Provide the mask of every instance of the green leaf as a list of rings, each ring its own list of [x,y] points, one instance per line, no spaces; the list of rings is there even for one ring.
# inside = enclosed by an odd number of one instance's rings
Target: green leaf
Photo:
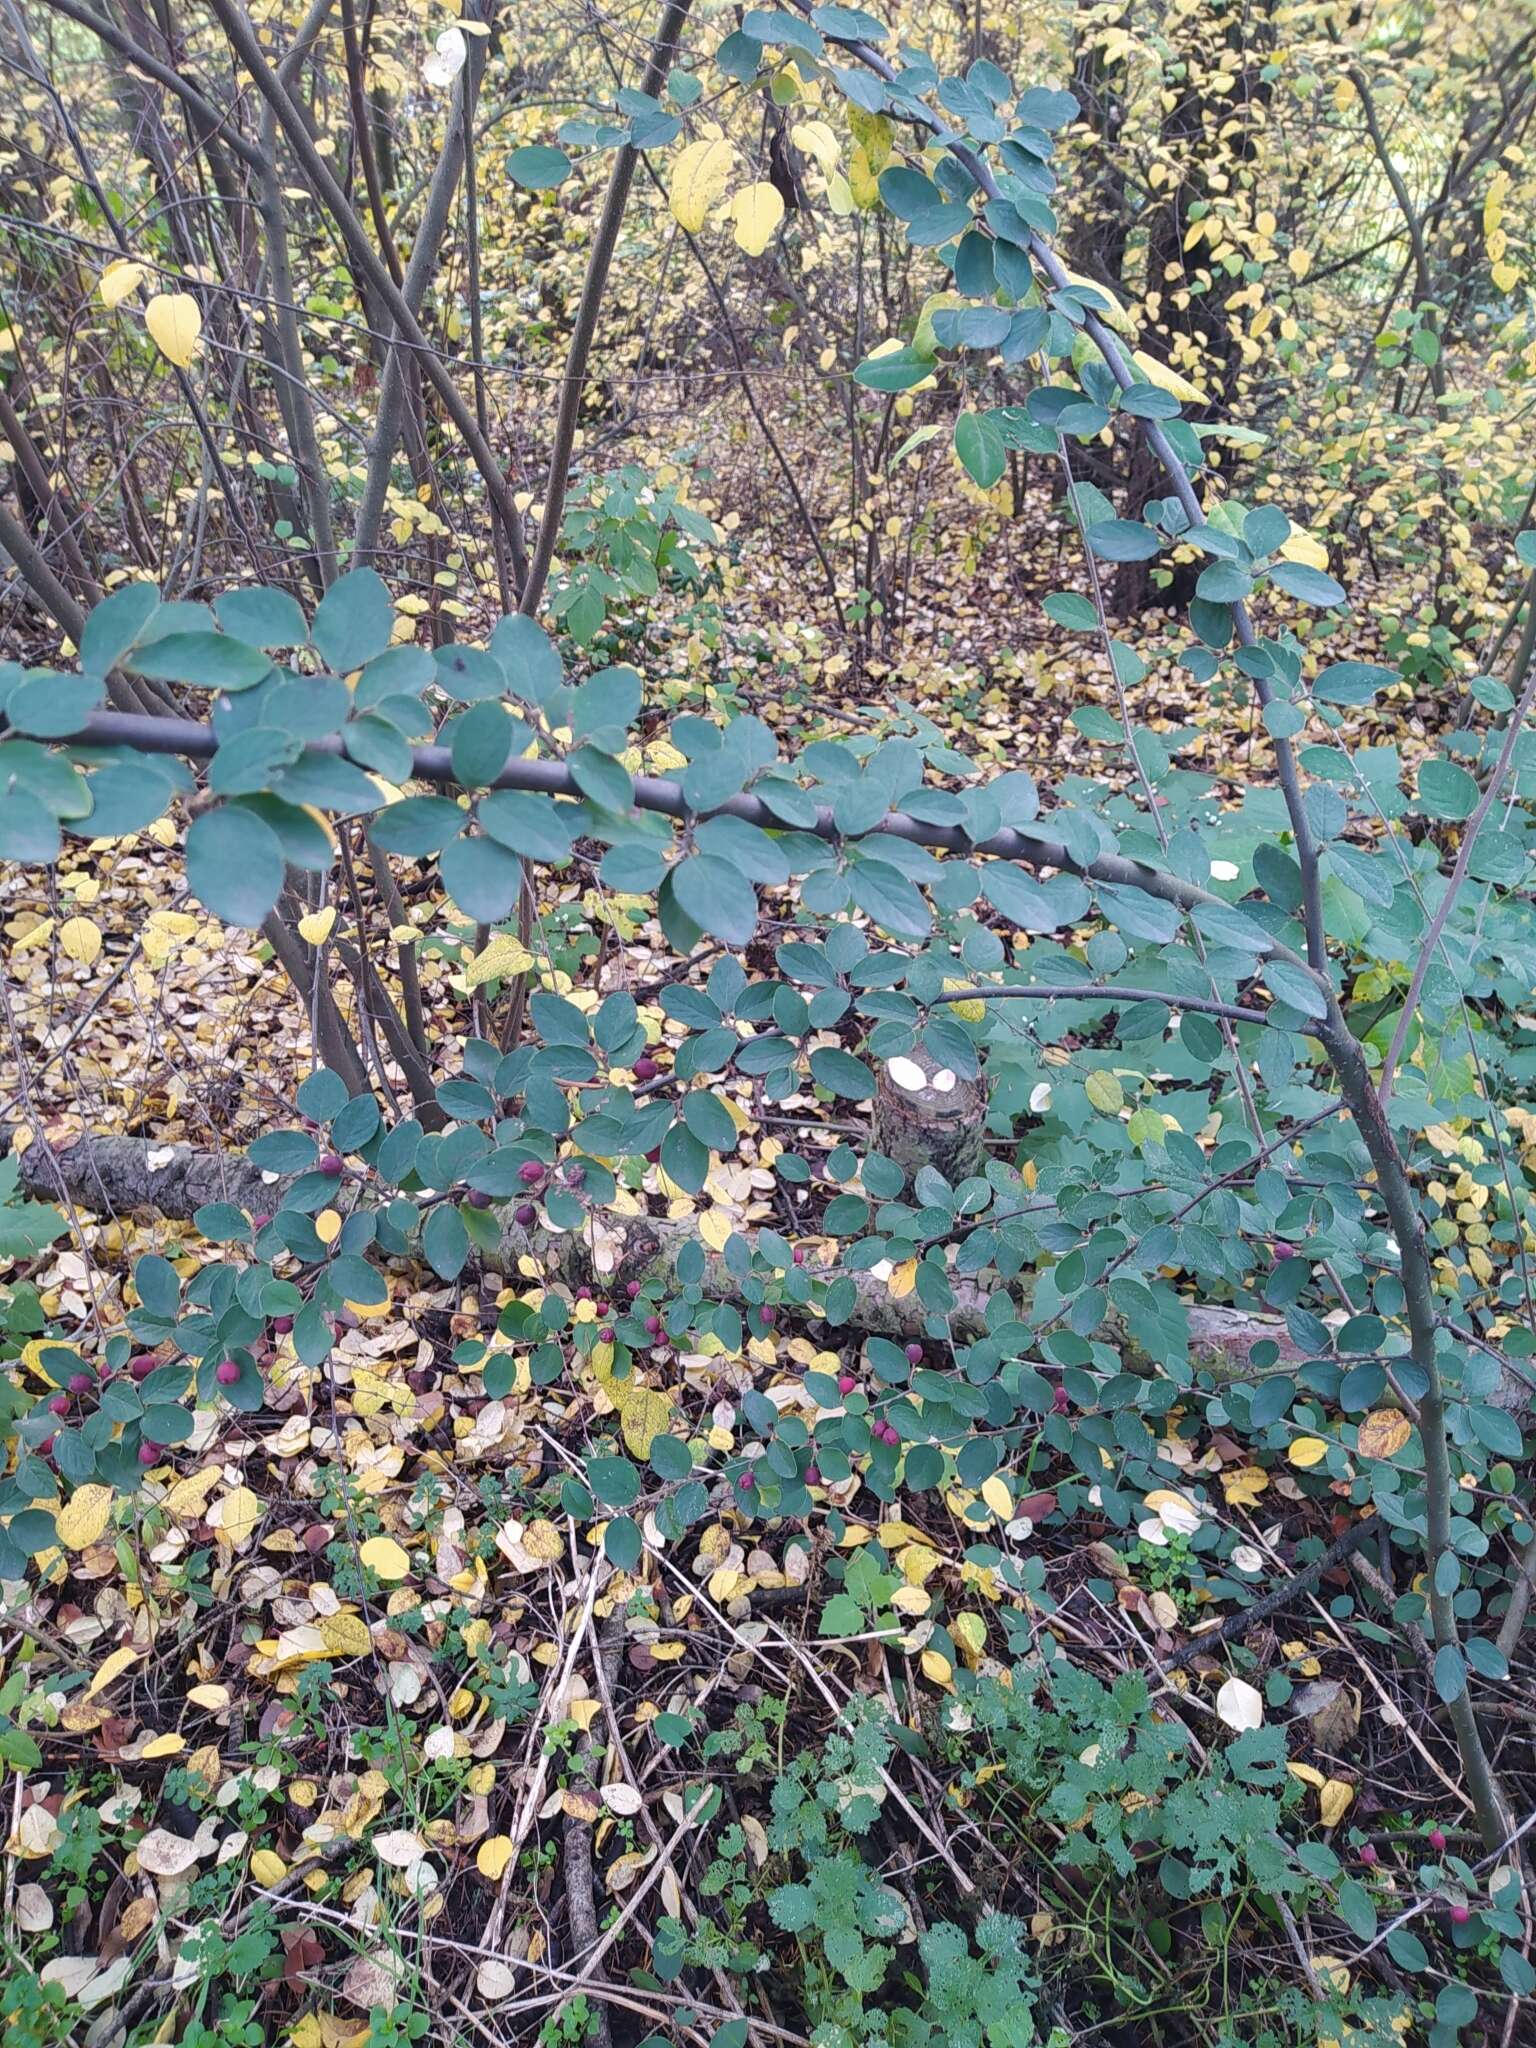
[[[281,841],[268,825],[250,811],[229,804],[194,818],[186,836],[186,871],[188,885],[194,895],[226,923],[253,928],[259,926],[274,907],[283,885],[285,863]]]
[[[557,861],[569,857],[572,841],[562,808],[551,798],[519,791],[495,791],[480,800],[476,813],[483,830],[509,850],[535,861]]]
[[[527,144],[513,150],[506,160],[506,169],[513,182],[527,189],[548,190],[558,187],[571,173],[573,166],[564,151],[549,145]]]
[[[1099,623],[1097,611],[1090,600],[1076,593],[1053,593],[1045,598],[1043,608],[1048,616],[1057,624],[1074,631],[1091,631],[1096,629]]]
[[[1335,607],[1346,603],[1347,594],[1343,586],[1330,576],[1304,564],[1282,561],[1274,564],[1268,572],[1271,581],[1288,594],[1307,604],[1321,608]]]
[[[1465,1661],[1459,1648],[1452,1644],[1446,1644],[1436,1652],[1433,1667],[1433,1678],[1436,1691],[1443,1702],[1450,1704],[1457,1700],[1466,1689],[1467,1673]]]
[[[334,674],[343,675],[361,667],[391,646],[395,614],[387,586],[375,570],[365,567],[350,571],[335,582],[317,607],[310,634],[311,641]]]
[[[51,863],[57,859],[61,844],[58,824],[53,812],[27,790],[13,788],[0,793],[0,858],[8,861]]]
[[[876,1091],[875,1078],[866,1064],[851,1054],[839,1048],[823,1047],[811,1053],[809,1064],[813,1080],[834,1094],[855,1101],[872,1099]]]
[[[307,627],[303,612],[295,600],[285,591],[261,586],[252,586],[227,593],[215,601],[214,609],[222,630],[251,646],[264,649],[303,646],[307,638]]]
[[[1161,543],[1156,533],[1143,523],[1116,518],[1100,522],[1086,529],[1085,539],[1092,552],[1101,559],[1119,563],[1151,559],[1160,552]]]
[[[12,692],[5,704],[5,716],[15,732],[39,738],[59,739],[78,733],[101,704],[105,686],[99,677],[46,672],[29,677]]]
[[[755,890],[734,866],[715,855],[687,855],[669,870],[667,883],[680,909],[703,931],[729,945],[745,946],[756,933],[759,912]]]
[[[1472,775],[1456,764],[1434,756],[1421,764],[1418,776],[1418,791],[1420,806],[1429,816],[1447,820],[1463,820],[1471,814],[1479,799],[1479,787]]]
[[[988,414],[966,411],[955,420],[954,443],[956,455],[971,478],[981,488],[988,489],[997,483],[1006,469],[1007,452],[1003,434],[996,420]]]
[[[608,1508],[623,1509],[629,1507],[638,1497],[641,1489],[639,1471],[627,1457],[600,1455],[588,1460],[586,1470],[587,1481],[597,1501]]]
[[[236,693],[252,688],[270,674],[274,664],[266,653],[226,634],[209,631],[171,633],[136,650],[124,665],[136,674],[153,679]]]
[[[469,1246],[466,1230],[456,1207],[443,1202],[429,1212],[422,1230],[422,1250],[433,1270],[445,1281],[454,1281],[468,1260]]]
[[[513,724],[510,716],[499,701],[489,700],[473,705],[454,721],[451,736],[451,759],[455,777],[464,788],[489,787],[506,765],[513,742]]]
[[[1327,1002],[1318,983],[1307,970],[1283,961],[1271,961],[1265,964],[1264,978],[1277,999],[1308,1017],[1321,1018],[1327,1015]]]
[[[158,590],[151,582],[127,582],[91,610],[79,642],[81,667],[90,674],[103,675],[116,666],[144,631],[161,605]]]
[[[379,812],[370,825],[370,836],[383,851],[410,857],[423,857],[437,852],[462,831],[467,821],[467,813],[449,799],[435,796],[419,796],[406,799]]]
[[[854,381],[865,388],[884,393],[899,393],[910,389],[933,374],[934,364],[910,348],[904,348],[864,360],[854,370]]]
[[[523,881],[523,867],[518,858],[488,836],[465,834],[449,843],[440,854],[439,866],[443,881],[455,904],[468,916],[481,923],[493,923],[507,915],[516,901]]]

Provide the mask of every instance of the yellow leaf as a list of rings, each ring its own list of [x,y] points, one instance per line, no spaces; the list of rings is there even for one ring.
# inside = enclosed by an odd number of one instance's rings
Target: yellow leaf
[[[143,265],[126,258],[118,258],[105,267],[98,284],[100,295],[108,309],[114,309],[137,288],[145,275]]]
[[[178,1481],[170,1490],[165,1499],[164,1507],[171,1516],[177,1519],[192,1519],[203,1515],[208,1498],[221,1476],[220,1466],[210,1465]]]
[[[1073,271],[1063,263],[1062,267],[1070,284],[1093,293],[1094,301],[1091,308],[1109,326],[1128,339],[1134,339],[1137,330],[1135,321],[1106,286]]]
[[[986,1640],[986,1625],[983,1616],[972,1612],[963,1612],[952,1617],[949,1632],[971,1658],[979,1658],[984,1651]]]
[[[1123,1105],[1124,1097],[1121,1085],[1116,1075],[1108,1070],[1099,1069],[1090,1074],[1085,1084],[1085,1092],[1091,1105],[1103,1114],[1117,1114]]]
[[[722,136],[696,141],[686,146],[674,160],[668,192],[669,203],[673,216],[685,230],[696,233],[703,228],[710,208],[721,195],[729,178],[734,158],[732,146]]]
[[[504,980],[527,972],[534,964],[533,956],[513,934],[499,933],[493,935],[484,949],[469,963],[464,975],[465,985],[472,991],[493,980]],[[412,930],[408,934],[408,941],[414,941],[422,935]]]
[[[982,1500],[999,1519],[1006,1522],[1012,1519],[1014,1508],[1013,1497],[1007,1482],[1001,1475],[993,1474],[983,1482],[980,1491]]]
[[[734,1228],[730,1215],[723,1209],[713,1206],[699,1218],[698,1227],[700,1236],[711,1249],[717,1252],[722,1251]]]
[[[826,122],[815,120],[795,124],[790,131],[790,138],[793,144],[816,161],[824,173],[830,176],[837,167],[839,156],[839,147],[835,133]]]
[[[331,1245],[341,1233],[342,1220],[338,1212],[333,1209],[327,1208],[319,1212],[314,1219],[314,1229],[323,1244]]]
[[[203,318],[195,298],[186,293],[162,294],[152,297],[145,310],[145,322],[151,336],[160,350],[172,363],[183,369],[190,366],[196,356]]]
[[[150,1760],[178,1753],[185,1748],[185,1738],[178,1732],[169,1732],[156,1737],[146,1745],[141,1754],[144,1759]]]
[[[266,1887],[276,1886],[287,1874],[287,1866],[282,1857],[271,1849],[259,1849],[253,1852],[250,1861],[250,1873],[257,1883]]]
[[[1320,1815],[1323,1825],[1329,1827],[1337,1826],[1354,1800],[1355,1787],[1340,1779],[1330,1779],[1324,1784],[1319,1795]]]
[[[489,1837],[479,1844],[476,1854],[476,1866],[481,1875],[491,1882],[499,1880],[503,1872],[515,1853],[515,1846],[510,1835],[501,1834]]]
[[[102,949],[102,938],[99,928],[89,919],[82,916],[68,918],[58,929],[58,944],[69,959],[89,967],[99,956]]]
[[[1396,1456],[1410,1438],[1412,1431],[1409,1418],[1398,1410],[1378,1409],[1370,1412],[1358,1428],[1357,1449],[1361,1456],[1376,1459],[1388,1459]]]
[[[372,1640],[366,1622],[356,1613],[338,1612],[321,1618],[318,1628],[326,1650],[336,1656],[360,1656],[368,1654],[372,1646]]]
[[[360,1561],[384,1581],[398,1581],[410,1576],[411,1561],[408,1553],[394,1538],[380,1535],[365,1541],[359,1551]]]
[[[298,921],[298,929],[301,936],[310,945],[319,946],[328,938],[336,922],[336,911],[334,906],[327,906],[319,910],[307,914]]]
[[[1293,1761],[1287,1764],[1288,1773],[1300,1781],[1321,1790],[1326,1782],[1322,1774],[1315,1767]]]
[[[204,1683],[189,1688],[187,1699],[208,1711],[219,1711],[229,1706],[231,1697],[229,1690],[225,1685],[214,1683]]]
[[[1288,1460],[1297,1468],[1308,1469],[1315,1466],[1327,1456],[1328,1444],[1323,1440],[1309,1435],[1295,1440],[1288,1449]]]
[[[238,1547],[250,1539],[263,1516],[263,1503],[251,1489],[240,1485],[226,1494],[214,1505],[217,1511],[217,1526],[224,1539],[233,1546]],[[209,1521],[214,1520],[214,1514],[210,1512]]]
[[[104,1485],[89,1483],[78,1487],[56,1514],[56,1532],[60,1543],[70,1550],[82,1550],[98,1540],[106,1529],[114,1496],[112,1488]]]
[[[905,1545],[896,1555],[896,1563],[908,1585],[914,1587],[921,1587],[942,1562],[941,1554],[925,1542]]]
[[[732,197],[731,208],[737,245],[750,255],[759,256],[764,252],[785,211],[783,198],[771,182],[762,181],[738,190]]]
[[[1329,567],[1329,556],[1326,547],[1304,528],[1293,527],[1279,551],[1280,557],[1326,572]]]
[[[95,1673],[85,1695],[88,1700],[112,1684],[144,1653],[134,1647],[122,1647],[110,1653]]]
[[[672,1405],[666,1396],[655,1390],[615,1384],[614,1393],[620,1409],[622,1429],[627,1449],[637,1459],[648,1459],[654,1438],[668,1430],[672,1417]]]
[[[1291,250],[1287,259],[1288,267],[1295,278],[1299,281],[1304,280],[1312,266],[1312,257],[1310,252],[1304,248],[1298,247]]]
[[[1228,1506],[1250,1507],[1269,1484],[1269,1475],[1262,1467],[1249,1466],[1222,1473],[1222,1485]]]
[[[1178,372],[1163,364],[1145,350],[1133,351],[1132,360],[1148,382],[1187,403],[1203,402],[1206,394]]]
[[[921,1652],[920,1665],[923,1676],[938,1685],[948,1687],[952,1682],[952,1667],[948,1659],[937,1651],[929,1649]]]
[[[889,1294],[894,1299],[903,1299],[915,1289],[917,1262],[915,1257],[905,1261],[893,1268],[887,1284]]]

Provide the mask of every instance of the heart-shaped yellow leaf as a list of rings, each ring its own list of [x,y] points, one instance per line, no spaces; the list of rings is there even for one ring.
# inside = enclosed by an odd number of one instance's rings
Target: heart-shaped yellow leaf
[[[145,320],[149,333],[162,353],[173,363],[182,368],[189,367],[196,354],[202,326],[201,312],[196,300],[190,294],[156,294],[145,308]]]
[[[327,906],[319,910],[307,914],[299,920],[298,929],[301,936],[308,944],[319,946],[328,938],[336,922],[336,911],[334,906]]]
[[[785,209],[783,198],[773,183],[762,181],[743,188],[734,194],[730,205],[737,243],[748,255],[757,256],[763,253],[783,217]]]
[[[114,309],[137,288],[144,276],[143,266],[129,259],[119,258],[108,264],[101,275],[98,285],[101,298],[108,309]]]

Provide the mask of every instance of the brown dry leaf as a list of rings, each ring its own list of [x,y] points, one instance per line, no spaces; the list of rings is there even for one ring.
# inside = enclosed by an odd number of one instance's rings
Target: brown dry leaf
[[[1358,1428],[1357,1449],[1361,1456],[1374,1459],[1389,1459],[1395,1457],[1412,1436],[1412,1426],[1407,1416],[1398,1410],[1385,1408],[1371,1411]]]

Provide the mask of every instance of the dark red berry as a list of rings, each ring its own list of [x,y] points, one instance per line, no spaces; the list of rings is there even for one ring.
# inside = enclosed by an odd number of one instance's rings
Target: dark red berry
[[[1443,1853],[1447,1846],[1447,1837],[1441,1829],[1437,1827],[1430,1831],[1428,1838],[1430,1848],[1437,1854]]]
[[[922,1345],[914,1340],[908,1343],[905,1349],[905,1355],[909,1363],[916,1365],[922,1361],[924,1354]]]
[[[328,1177],[339,1178],[344,1170],[344,1162],[341,1156],[334,1152],[328,1152],[319,1158],[317,1170]]]
[[[70,1413],[71,1403],[68,1395],[64,1393],[59,1393],[49,1399],[47,1403],[48,1410],[56,1416],[65,1417]]]
[[[215,1376],[217,1383],[223,1386],[230,1386],[236,1384],[242,1375],[239,1364],[231,1359],[226,1359],[217,1366]]]
[[[777,1308],[772,1304],[765,1304],[760,1307],[759,1314],[761,1322],[767,1327],[773,1327],[777,1320]]]
[[[646,1053],[635,1059],[633,1070],[637,1080],[644,1081],[655,1078],[660,1070],[657,1062]]]
[[[83,1394],[92,1390],[95,1383],[92,1376],[88,1373],[82,1371],[71,1375],[68,1383],[68,1390],[74,1394]]]
[[[739,1477],[737,1483],[738,1489],[744,1493],[752,1490],[755,1482],[752,1474],[744,1472]]]
[[[526,1229],[532,1227],[537,1219],[537,1212],[534,1206],[528,1203],[519,1204],[514,1213],[514,1220],[519,1227]]]
[[[839,1393],[845,1395],[850,1394],[857,1387],[857,1380],[853,1375],[845,1373],[840,1375],[837,1382]]]
[[[146,1441],[140,1444],[138,1455],[138,1462],[145,1467],[153,1466],[160,1462],[160,1447],[153,1445]]]
[[[519,1179],[525,1186],[534,1187],[541,1185],[546,1176],[546,1169],[543,1163],[536,1160],[527,1160],[519,1167]]]
[[[638,1298],[642,1291],[640,1282],[632,1280],[626,1284],[626,1295],[632,1301]]]
[[[806,1259],[806,1252],[804,1246],[796,1246],[793,1253],[793,1263],[797,1266],[804,1266]]]
[[[252,1217],[253,1227],[258,1231],[272,1222],[272,1212],[262,1212]]]
[[[813,1464],[807,1467],[803,1476],[806,1486],[813,1486],[821,1484],[821,1476],[817,1465]]]
[[[615,1334],[611,1325],[600,1325],[597,1331],[597,1337],[599,1342],[607,1344],[613,1344]]]
[[[489,1194],[479,1190],[471,1190],[468,1195],[467,1200],[469,1206],[477,1210],[485,1210],[491,1206],[492,1198]]]
[[[47,1459],[52,1456],[56,1438],[51,1434],[40,1441],[36,1448],[39,1458]]]
[[[1053,1397],[1053,1412],[1059,1415],[1069,1414],[1072,1410],[1072,1404],[1064,1387],[1058,1386],[1055,1390]]]
[[[664,1326],[659,1316],[653,1314],[646,1316],[644,1326],[647,1334],[654,1337],[662,1334]]]
[[[583,1284],[577,1286],[574,1292],[574,1299],[581,1301],[592,1300],[592,1290],[590,1286]]]
[[[272,1319],[272,1330],[279,1335],[290,1334],[294,1326],[294,1318],[290,1315],[281,1315]]]
[[[158,1361],[153,1354],[139,1354],[132,1358],[130,1365],[130,1374],[135,1382],[142,1382],[156,1369]]]
[[[1359,1854],[1359,1860],[1362,1865],[1368,1868],[1375,1866],[1379,1859],[1379,1854],[1374,1844],[1368,1842],[1361,1847]]]
[[[611,1303],[605,1299],[599,1299],[596,1304],[596,1313],[600,1319],[606,1319],[611,1313]]]
[[[659,1146],[648,1151],[645,1156],[649,1163],[659,1164],[661,1157],[661,1151]]]
[[[1467,1924],[1471,1916],[1470,1908],[1467,1904],[1458,1902],[1451,1907],[1450,1916],[1453,1923],[1459,1926]]]

